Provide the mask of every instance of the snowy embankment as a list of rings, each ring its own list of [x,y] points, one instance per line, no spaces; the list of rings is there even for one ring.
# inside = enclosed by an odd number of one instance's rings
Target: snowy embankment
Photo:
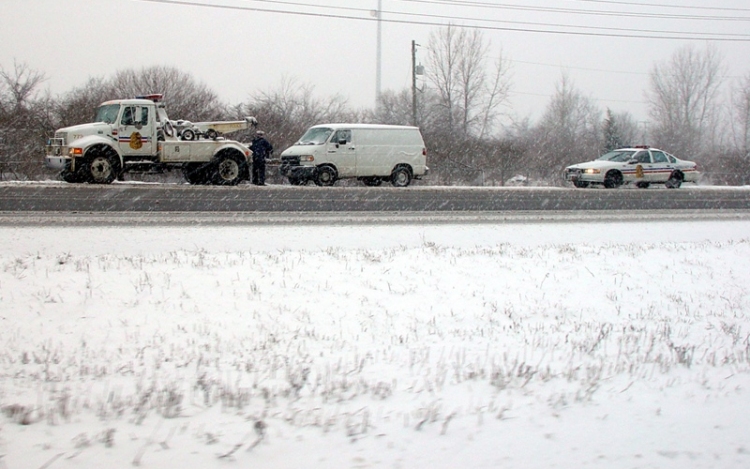
[[[0,228],[0,459],[8,468],[141,467],[190,469],[212,467],[399,467],[408,468],[501,467],[748,467],[750,463],[750,339],[750,220],[588,224],[566,223],[400,226],[65,228]]]

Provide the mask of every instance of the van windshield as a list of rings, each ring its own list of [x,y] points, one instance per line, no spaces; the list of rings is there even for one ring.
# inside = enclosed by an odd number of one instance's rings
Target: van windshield
[[[330,128],[318,127],[314,127],[309,129],[300,139],[297,143],[297,145],[319,145],[324,143],[327,141],[333,130]]]

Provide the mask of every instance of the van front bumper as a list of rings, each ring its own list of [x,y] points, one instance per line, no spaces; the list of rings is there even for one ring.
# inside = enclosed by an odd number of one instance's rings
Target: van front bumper
[[[318,168],[314,166],[303,166],[283,164],[279,168],[280,176],[286,177],[290,179],[303,180],[311,180],[317,178]]]

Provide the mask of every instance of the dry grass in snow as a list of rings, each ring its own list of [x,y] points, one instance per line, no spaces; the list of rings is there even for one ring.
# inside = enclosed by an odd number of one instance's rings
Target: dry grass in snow
[[[502,231],[471,242],[471,226],[453,232],[464,241],[449,243],[451,227],[435,227],[444,237],[430,235],[430,228],[398,227],[410,241],[375,247],[304,245],[327,228],[299,229],[299,244],[265,242],[266,248],[219,248],[213,231],[194,227],[174,234],[195,247],[137,249],[154,233],[149,230],[116,230],[128,249],[117,250],[117,241],[84,243],[97,229],[0,229],[0,239],[17,241],[19,249],[4,248],[0,257],[0,463],[9,469],[95,467],[422,467],[747,467],[750,463],[750,374],[750,283],[748,222],[701,222],[723,232],[720,240],[618,241],[615,233],[654,229],[625,224],[599,227],[612,235],[603,241],[555,241],[559,225],[537,225],[538,244],[503,241]],[[356,239],[379,236],[375,228],[335,228],[335,235]],[[58,237],[85,244],[86,249],[55,248]],[[256,236],[273,236],[274,230],[257,228]]]

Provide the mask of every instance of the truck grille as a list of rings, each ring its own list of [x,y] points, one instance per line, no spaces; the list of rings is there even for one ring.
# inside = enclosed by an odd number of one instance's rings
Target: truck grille
[[[293,166],[299,166],[300,164],[300,157],[298,156],[283,156],[281,159],[281,163],[282,165]]]

